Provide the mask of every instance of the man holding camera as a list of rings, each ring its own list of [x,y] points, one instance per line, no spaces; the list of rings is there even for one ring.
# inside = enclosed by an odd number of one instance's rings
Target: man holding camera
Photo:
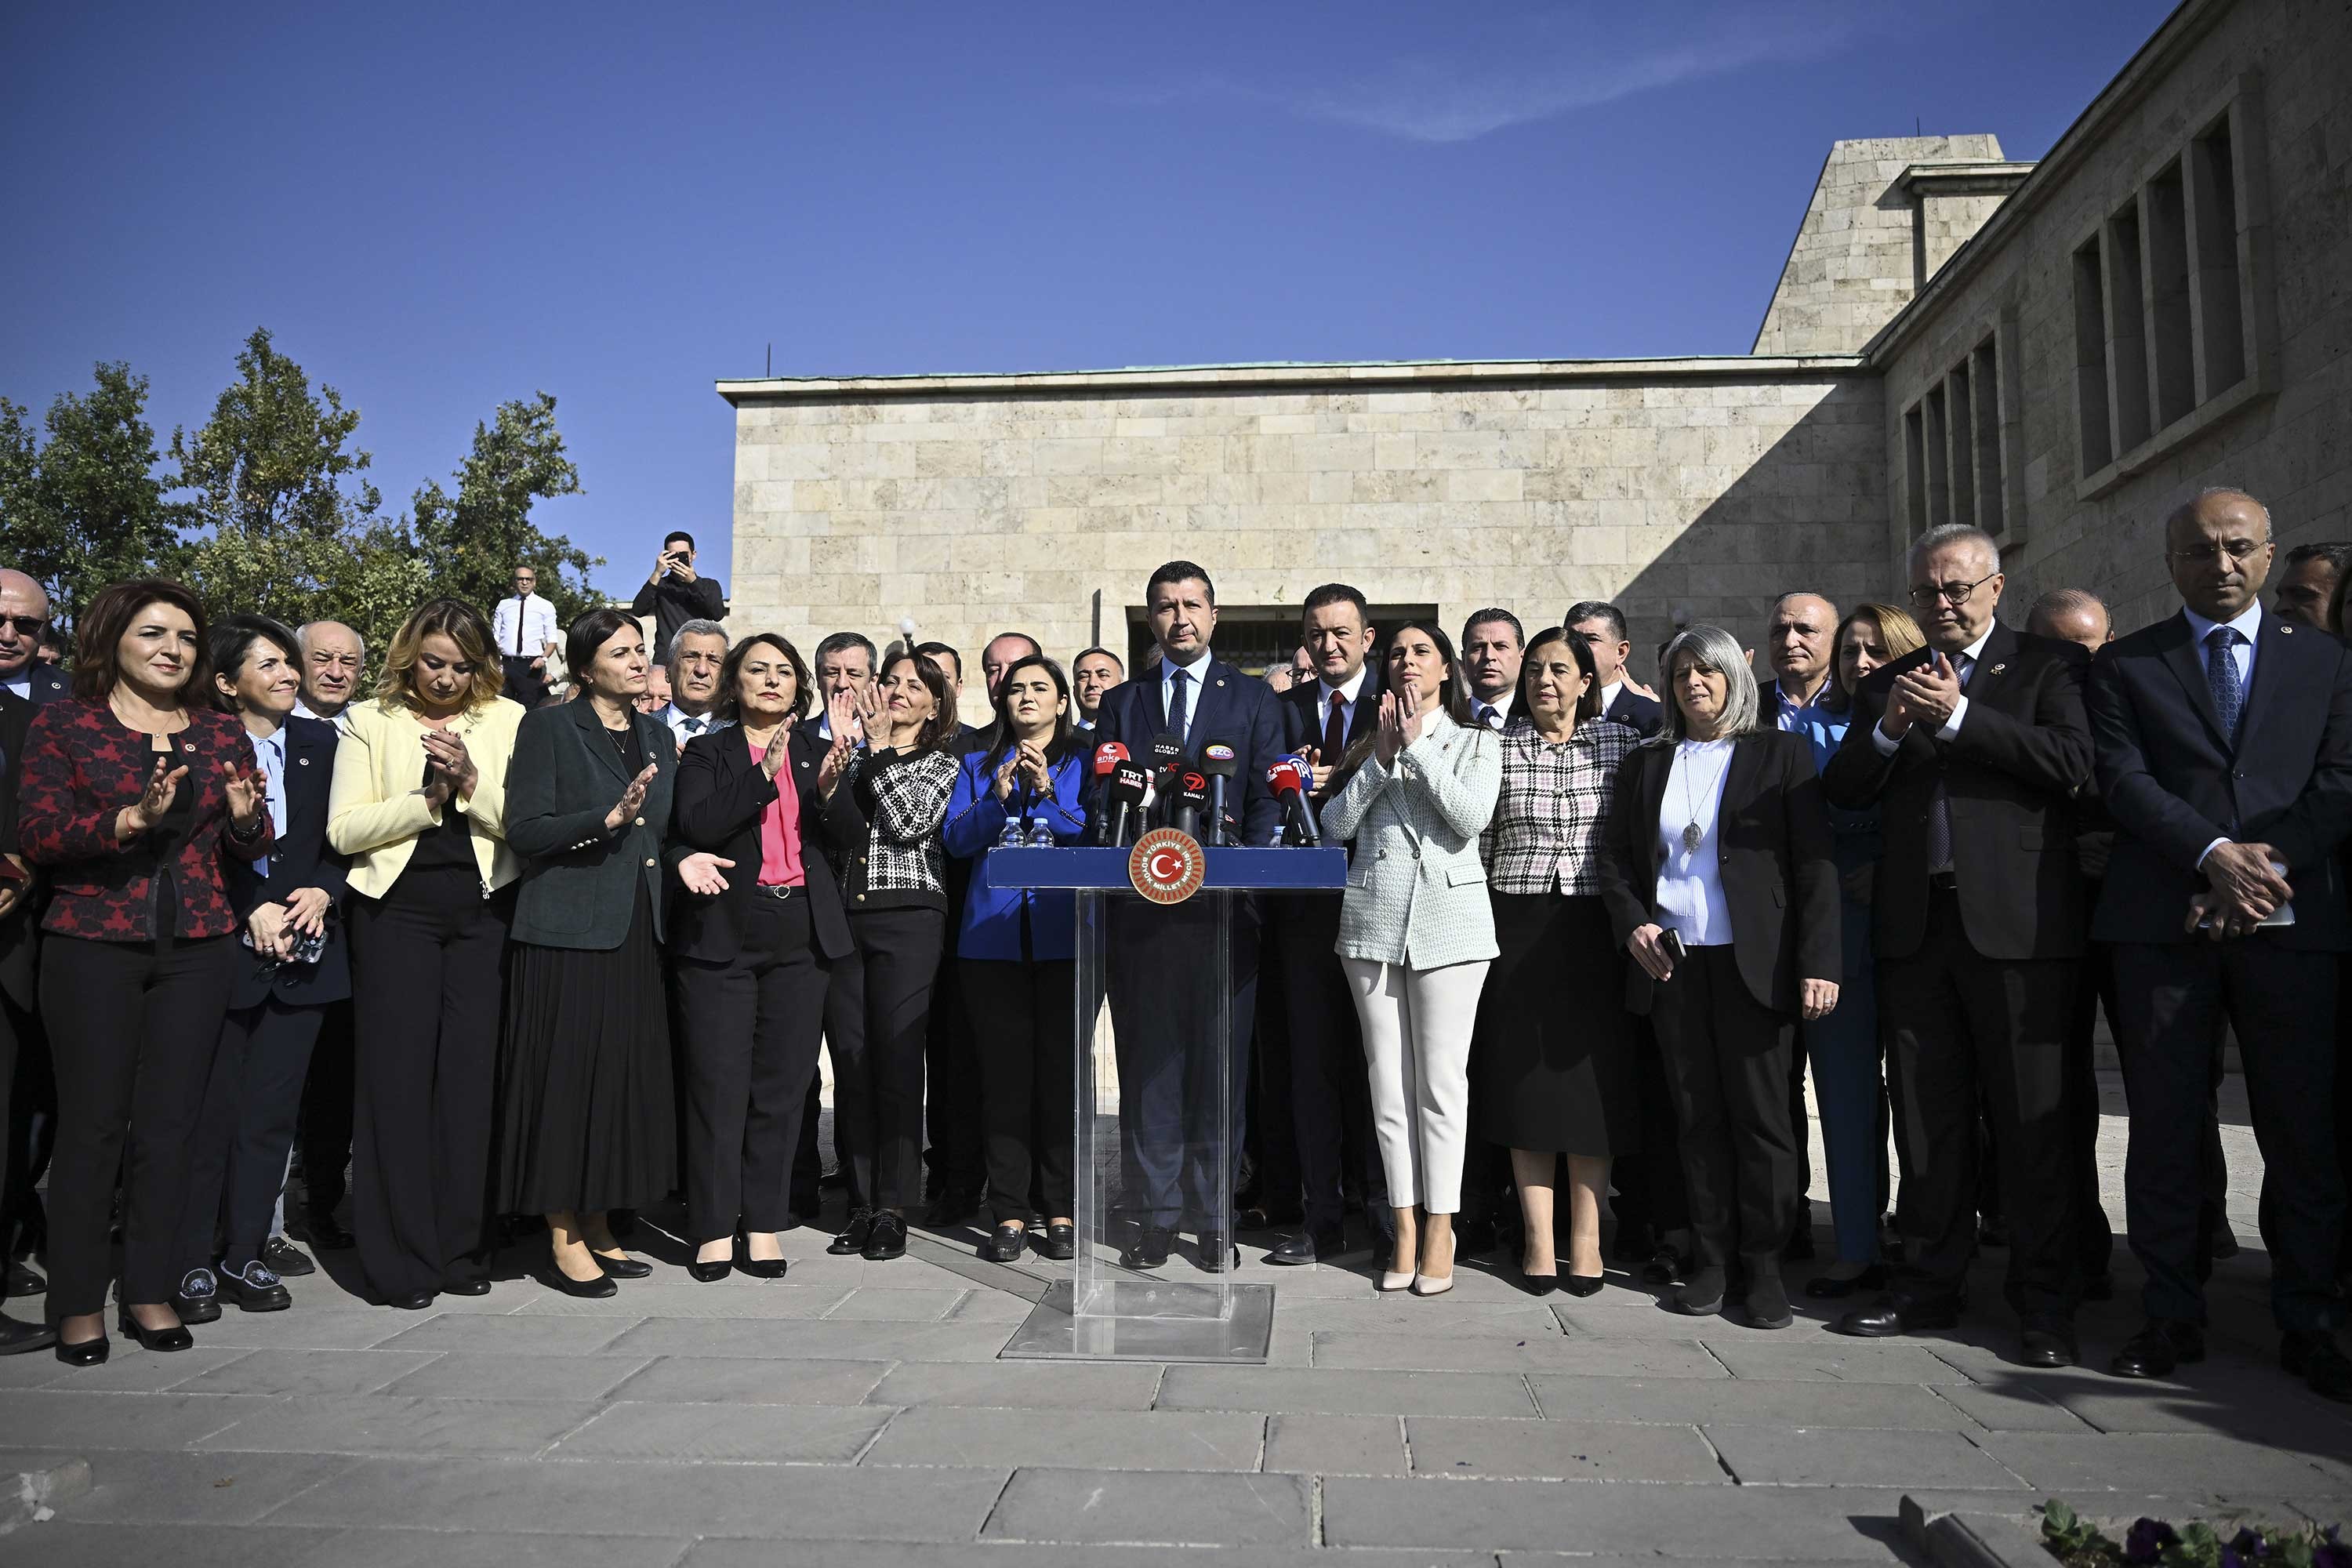
[[[696,546],[692,535],[680,530],[667,533],[653,571],[630,605],[631,615],[656,616],[656,627],[648,659],[656,665],[666,663],[672,637],[688,622],[698,619],[722,621],[726,613],[722,585],[716,580],[699,575],[695,568]]]

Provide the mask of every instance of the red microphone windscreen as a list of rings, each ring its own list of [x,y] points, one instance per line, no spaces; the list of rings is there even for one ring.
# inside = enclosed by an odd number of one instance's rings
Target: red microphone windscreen
[[[1302,791],[1303,778],[1297,765],[1286,761],[1268,770],[1268,783],[1278,795]]]
[[[1107,776],[1114,772],[1118,763],[1128,759],[1129,753],[1121,742],[1110,742],[1098,747],[1095,755],[1094,770],[1098,776]]]

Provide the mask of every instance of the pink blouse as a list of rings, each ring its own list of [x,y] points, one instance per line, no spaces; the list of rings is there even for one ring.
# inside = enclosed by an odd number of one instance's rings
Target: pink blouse
[[[778,797],[761,813],[760,830],[761,854],[758,882],[761,886],[803,886],[804,875],[800,845],[800,804],[793,769],[788,765],[780,770],[775,778]],[[751,747],[755,761],[764,756],[766,748],[756,745]]]

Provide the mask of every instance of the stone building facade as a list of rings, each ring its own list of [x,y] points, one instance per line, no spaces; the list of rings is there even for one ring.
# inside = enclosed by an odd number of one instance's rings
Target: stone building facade
[[[1894,593],[1905,543],[1931,521],[1976,520],[2000,537],[2016,614],[2034,591],[2065,583],[2107,594],[2126,628],[2166,608],[2158,533],[2165,510],[2201,483],[2240,482],[2271,501],[2283,542],[2352,535],[2347,350],[2352,347],[2352,14],[2316,0],[2188,0],[2036,166],[2008,162],[1990,135],[1839,142],[1825,163],[1751,355],[1670,360],[1244,366],[1062,374],[720,382],[737,414],[732,620],[803,637],[850,627],[887,640],[904,621],[971,651],[995,630],[1026,628],[1065,657],[1091,641],[1138,647],[1143,579],[1163,559],[1191,557],[1213,571],[1229,624],[1274,650],[1311,586],[1344,579],[1393,611],[1430,610],[1454,626],[1473,608],[1499,604],[1542,626],[1580,597],[1612,597],[1629,610],[1638,647],[1694,619],[1756,630],[1775,595],[1802,585],[1846,601]]]

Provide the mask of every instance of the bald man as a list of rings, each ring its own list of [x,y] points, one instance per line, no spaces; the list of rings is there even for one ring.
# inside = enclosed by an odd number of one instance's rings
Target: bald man
[[[24,1258],[41,1238],[41,1210],[34,1191],[46,1154],[47,1131],[55,1125],[54,1089],[36,1006],[35,897],[14,841],[17,770],[35,705],[64,696],[65,681],[57,670],[36,658],[38,637],[47,626],[48,604],[39,583],[21,571],[0,570],[0,852],[5,852],[11,875],[0,879],[0,1172],[5,1172],[5,1193],[0,1194],[0,1259],[6,1266],[7,1295],[30,1294],[44,1283]],[[53,1330],[0,1316],[0,1355],[34,1351],[54,1342]]]
[[[1824,596],[1809,591],[1792,591],[1775,601],[1767,628],[1767,656],[1775,678],[1759,691],[1762,712],[1781,730],[1801,731],[1811,713],[1829,689],[1838,609]]]
[[[67,678],[54,666],[42,662],[37,657],[39,639],[48,628],[49,604],[45,591],[37,580],[21,571],[0,568],[0,687],[34,704],[61,700],[70,689]]]

